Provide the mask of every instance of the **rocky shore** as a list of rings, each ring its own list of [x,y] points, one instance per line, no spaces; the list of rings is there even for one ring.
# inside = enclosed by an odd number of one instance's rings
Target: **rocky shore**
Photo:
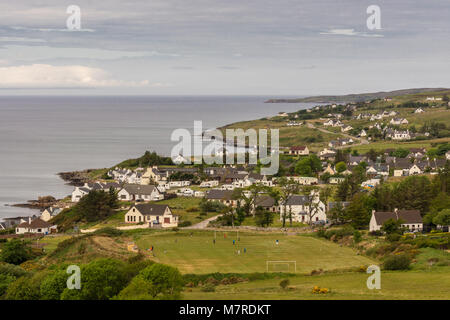
[[[86,170],[78,171],[66,172],[62,172],[58,173],[58,174],[62,180],[63,179],[68,185],[75,186],[81,186],[88,182],[90,182],[92,179],[89,174],[89,173],[93,171],[95,169],[88,169]]]

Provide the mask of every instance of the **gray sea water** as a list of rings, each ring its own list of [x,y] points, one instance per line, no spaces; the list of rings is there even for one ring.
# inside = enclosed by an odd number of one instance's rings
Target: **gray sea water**
[[[39,196],[50,195],[60,198],[70,194],[73,188],[66,185],[56,174],[63,171],[110,167],[126,159],[141,156],[145,150],[152,150],[161,154],[170,155],[170,150],[177,143],[169,141],[172,131],[177,128],[193,129],[194,120],[202,120],[204,129],[212,128],[238,121],[255,119],[275,115],[280,111],[290,112],[308,107],[313,104],[265,104],[264,101],[274,97],[251,96],[119,96],[98,97],[88,96],[69,97],[55,96],[50,97],[42,96],[2,96],[0,100],[0,217],[29,215],[37,212],[33,210],[6,206],[6,204],[22,203]]]

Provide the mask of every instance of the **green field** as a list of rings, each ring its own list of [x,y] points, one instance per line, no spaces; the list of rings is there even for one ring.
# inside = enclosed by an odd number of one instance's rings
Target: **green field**
[[[317,269],[330,270],[342,269],[372,264],[375,262],[363,256],[357,255],[352,249],[340,246],[331,242],[303,235],[261,234],[239,232],[240,240],[233,246],[233,240],[238,240],[236,231],[224,232],[217,232],[216,245],[213,244],[214,232],[210,231],[200,231],[190,232],[185,231],[181,232],[167,232],[150,235],[144,235],[138,238],[136,242],[139,248],[146,251],[153,245],[155,254],[154,261],[178,267],[182,273],[194,273],[201,274],[217,272],[229,273],[234,272],[241,273],[266,272],[266,261],[296,261],[297,273],[308,273]],[[269,271],[294,271],[293,266],[284,265],[272,266]],[[237,250],[242,251],[238,256]],[[275,245],[278,238],[279,244]],[[246,247],[246,253],[243,252]]]
[[[281,278],[248,282],[231,285],[219,285],[214,292],[203,292],[196,287],[190,292],[186,290],[183,294],[183,299],[210,299],[214,300],[229,299],[249,299],[255,300],[268,299],[387,299],[423,300],[428,299],[450,299],[450,267],[440,267],[439,270],[427,271],[389,272],[381,271],[381,290],[369,290],[365,284],[369,275],[363,272],[339,273],[334,273],[311,276],[303,275],[289,278],[290,285],[288,290],[282,290],[279,285]],[[313,294],[311,289],[315,286],[330,289],[330,294]]]

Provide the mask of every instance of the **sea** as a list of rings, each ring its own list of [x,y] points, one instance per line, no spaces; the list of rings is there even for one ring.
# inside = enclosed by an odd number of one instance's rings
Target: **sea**
[[[126,159],[139,157],[147,150],[168,156],[176,142],[171,141],[171,135],[174,129],[184,128],[193,132],[194,121],[201,121],[205,130],[240,121],[258,119],[275,115],[279,112],[290,112],[314,106],[309,103],[263,103],[274,96],[252,96],[0,96],[0,218],[38,214],[36,210],[9,206],[47,195],[62,198],[70,194],[73,188],[60,179],[56,173],[86,169],[110,167]]]

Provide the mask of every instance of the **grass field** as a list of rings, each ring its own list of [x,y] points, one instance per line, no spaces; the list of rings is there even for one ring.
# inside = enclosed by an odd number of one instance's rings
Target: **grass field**
[[[357,255],[351,248],[341,247],[331,242],[307,236],[272,234],[257,234],[240,232],[240,241],[236,241],[236,245],[233,245],[233,239],[237,240],[236,232],[225,232],[227,238],[224,238],[224,232],[217,232],[216,245],[213,244],[214,232],[210,231],[195,231],[191,237],[191,232],[183,231],[181,232],[167,232],[151,235],[144,235],[138,238],[136,242],[139,248],[146,250],[154,245],[155,261],[178,267],[182,273],[196,273],[201,274],[217,272],[232,272],[245,273],[266,271],[266,261],[296,261],[298,273],[308,273],[315,269],[331,270],[355,267],[374,263],[374,261],[362,256]],[[282,265],[268,271],[287,271],[288,265]],[[241,251],[240,255],[237,254],[237,249]],[[293,266],[288,270],[293,272]],[[279,244],[275,243],[278,238]],[[243,252],[245,247],[247,252]]]
[[[232,300],[247,299],[257,300],[264,299],[387,299],[405,299],[409,300],[418,299],[450,299],[450,267],[441,267],[433,272],[423,271],[392,272],[381,271],[381,290],[371,290],[367,288],[366,283],[369,274],[356,272],[344,273],[333,273],[311,276],[303,275],[289,278],[290,286],[288,290],[281,289],[279,285],[280,279],[261,280],[231,285],[221,285],[217,287],[215,292],[203,292],[196,288],[192,289],[192,292],[185,291],[182,299],[211,299],[215,300],[228,299]],[[315,286],[330,289],[330,294],[313,294],[311,289]]]

